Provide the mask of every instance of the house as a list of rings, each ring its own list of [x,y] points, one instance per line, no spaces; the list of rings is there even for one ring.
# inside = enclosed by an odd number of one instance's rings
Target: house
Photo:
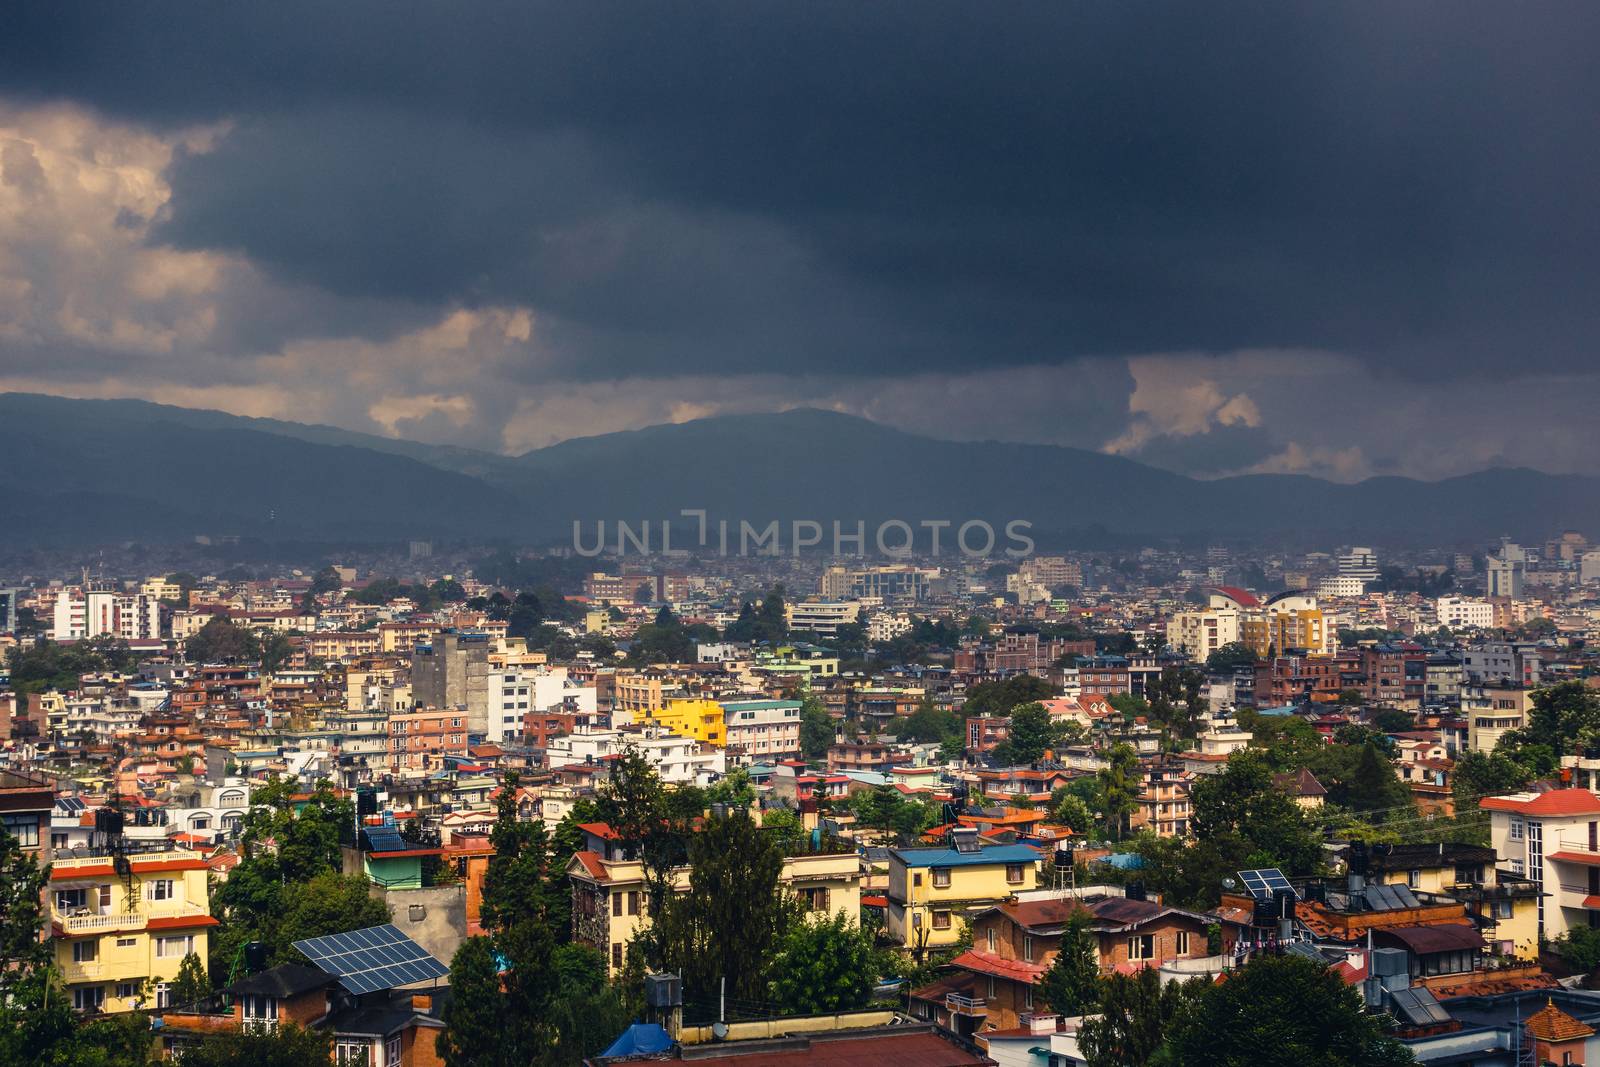
[[[573,940],[594,946],[604,954],[610,974],[623,968],[628,944],[651,925],[644,863],[631,857],[618,845],[615,833],[603,823],[583,824],[586,847],[575,853],[566,870],[573,892]],[[785,857],[779,875],[779,886],[801,900],[809,910],[832,916],[842,911],[852,924],[859,920],[862,874],[860,858],[852,851],[799,854]],[[674,892],[686,892],[689,886],[690,867],[673,868],[670,877]]]
[[[1462,902],[1495,953],[1533,961],[1538,955],[1538,891],[1531,880],[1496,868],[1496,854],[1492,848],[1454,843],[1398,844],[1375,848],[1367,860],[1369,876],[1374,883],[1401,882],[1414,891],[1444,895]]]
[[[85,1012],[126,1012],[147,1004],[146,983],[151,983],[149,1002],[158,1007],[166,1006],[169,984],[176,978],[183,958],[193,952],[204,962],[208,955],[208,929],[219,924],[209,913],[206,860],[197,852],[181,850],[137,855],[105,855],[56,859],[50,870],[49,895],[50,933],[55,963],[69,991],[75,1009]]]
[[[981,845],[975,829],[963,828],[951,831],[951,847],[889,849],[887,933],[897,944],[914,951],[953,944],[960,937],[961,921],[969,914],[994,906],[1011,895],[1038,888],[1041,853],[1028,845]]]
[[[1214,914],[1190,911],[1147,900],[1141,896],[1100,895],[1081,899],[1068,896],[1008,900],[972,916],[973,947],[950,962],[958,975],[965,976],[964,992],[953,993],[941,984],[942,1001],[932,1001],[920,991],[913,994],[913,1012],[965,1033],[993,1030],[1006,1031],[1023,1026],[1027,1016],[1050,1009],[1042,1002],[1035,1004],[1035,988],[1058,954],[1062,938],[1073,915],[1083,914],[1096,941],[1101,971],[1127,973],[1177,960],[1201,959],[1230,951],[1240,928]],[[1209,927],[1218,927],[1218,953],[1211,952]]]
[[[1588,789],[1570,788],[1538,793],[1528,792],[1483,798],[1478,807],[1490,813],[1491,845],[1499,859],[1514,874],[1527,877],[1541,892],[1537,910],[1539,939],[1557,939],[1574,926],[1600,926],[1600,796]]]
[[[1302,767],[1296,772],[1286,772],[1273,775],[1273,783],[1275,787],[1292,798],[1301,809],[1309,811],[1320,809],[1323,805],[1328,791],[1316,778],[1309,769]]]
[[[383,925],[294,943],[310,965],[286,964],[246,976],[225,988],[229,1003],[205,1002],[163,1012],[157,1027],[164,1056],[181,1060],[185,1048],[214,1032],[256,1028],[271,1030],[291,1024],[331,1033],[334,1063],[389,1067],[436,1067],[441,1062],[435,1048],[449,991],[439,983],[448,976],[448,968],[392,925]]]

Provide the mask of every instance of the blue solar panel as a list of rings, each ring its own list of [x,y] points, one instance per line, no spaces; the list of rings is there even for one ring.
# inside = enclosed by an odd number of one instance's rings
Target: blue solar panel
[[[394,988],[448,976],[448,968],[390,923],[379,926],[295,942],[294,947],[319,968],[338,977],[340,984],[351,993],[359,994]]]
[[[367,839],[369,851],[374,852],[387,852],[404,851],[413,846],[402,838],[398,831],[392,827],[381,826],[365,827],[363,831]]]
[[[1277,890],[1286,890],[1297,897],[1291,885],[1278,868],[1244,870],[1237,873],[1241,881],[1255,900],[1272,900]]]

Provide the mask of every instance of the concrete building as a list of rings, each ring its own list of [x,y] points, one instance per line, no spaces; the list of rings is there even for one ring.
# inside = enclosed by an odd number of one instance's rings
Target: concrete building
[[[1487,560],[1486,575],[1486,588],[1488,596],[1494,598],[1517,598],[1523,596],[1525,581],[1525,564],[1519,560],[1492,557]]]
[[[841,627],[858,623],[862,606],[857,601],[803,601],[787,603],[785,609],[790,630],[808,632],[827,638],[836,636]]]
[[[57,595],[53,613],[52,638],[57,641],[76,640],[107,636],[129,641],[159,639],[161,635],[160,601],[142,594],[127,594],[106,590],[62,589]]]
[[[1523,728],[1527,723],[1530,691],[1514,682],[1467,682],[1461,688],[1461,712],[1468,725],[1468,749],[1474,752],[1490,754],[1506,732]]]
[[[1454,629],[1473,628],[1488,629],[1494,625],[1494,606],[1486,601],[1468,599],[1457,596],[1439,598],[1434,605],[1437,626]]]
[[[489,655],[491,642],[487,633],[444,631],[434,636],[430,643],[414,646],[412,666],[412,691],[416,706],[439,709],[464,709],[468,733],[484,735],[488,732],[489,685],[490,673]]]
[[[492,670],[489,681],[487,725],[484,735],[488,742],[500,743],[513,738],[522,731],[525,719],[531,714],[559,713],[592,716],[598,711],[597,687],[582,684],[570,676],[567,667],[537,666],[509,666]]]
[[[1469,646],[1463,650],[1463,672],[1465,681],[1481,683],[1513,682],[1529,687],[1537,687],[1542,681],[1541,659],[1538,647],[1533,643],[1487,642]]]
[[[792,700],[757,700],[753,701],[722,701],[721,706],[724,718],[726,742],[730,758],[740,762],[769,762],[798,756],[801,752],[800,735],[800,718],[801,702]]]
[[[1583,788],[1568,788],[1541,793],[1521,793],[1484,798],[1478,806],[1491,814],[1491,846],[1502,865],[1534,882],[1540,892],[1537,911],[1539,940],[1554,940],[1574,927],[1600,927],[1600,795]]]

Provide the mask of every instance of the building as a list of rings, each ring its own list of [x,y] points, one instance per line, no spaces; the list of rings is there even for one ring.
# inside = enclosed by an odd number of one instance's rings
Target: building
[[[651,924],[645,870],[641,861],[624,856],[615,843],[615,834],[606,824],[583,824],[587,847],[575,854],[566,871],[573,890],[573,940],[596,948],[604,954],[610,973],[614,974],[624,966],[627,946]],[[801,899],[809,910],[829,916],[843,912],[850,923],[856,924],[860,911],[861,862],[854,850],[785,856],[778,885]],[[670,875],[674,892],[688,891],[690,867],[675,868]]]
[[[1490,557],[1486,562],[1486,592],[1489,597],[1513,599],[1522,597],[1524,593],[1526,563],[1520,560]]]
[[[729,757],[744,762],[770,762],[795,757],[801,754],[800,731],[801,702],[794,700],[758,700],[754,701],[722,701],[721,706]]]
[[[1462,652],[1462,670],[1465,681],[1481,683],[1514,683],[1529,687],[1537,687],[1542,681],[1541,657],[1538,646],[1532,643],[1487,642],[1468,646]]]
[[[1020,1027],[1028,1015],[1049,1010],[1047,1004],[1035,1001],[1035,988],[1058,956],[1062,937],[1075,913],[1084,913],[1097,946],[1102,973],[1123,972],[1212,956],[1208,927],[1219,928],[1217,955],[1230,950],[1239,930],[1236,924],[1226,924],[1219,916],[1165,906],[1142,897],[1098,894],[1080,899],[1067,895],[1006,901],[977,913],[972,919],[973,947],[950,961],[965,980],[963,993],[944,992],[932,1005],[913,994],[913,1013],[937,1020],[959,1033],[975,1033],[968,1026],[1004,1031]]]
[[[487,727],[483,735],[486,742],[497,743],[513,739],[528,718],[554,713],[593,717],[598,712],[598,695],[595,686],[582,684],[571,677],[567,667],[538,665],[534,666],[494,666],[489,677]]]
[[[855,624],[859,621],[861,606],[857,601],[803,601],[786,603],[785,608],[789,630],[812,633],[825,638],[836,637],[841,627]]]
[[[435,635],[430,643],[414,646],[411,677],[413,697],[419,707],[464,710],[468,732],[480,735],[488,734],[489,681],[490,673],[489,655],[491,643],[487,633],[444,631]]]
[[[675,699],[641,721],[653,723],[680,736],[718,747],[727,745],[724,707],[715,701],[699,699]]]
[[[622,755],[632,748],[654,766],[663,781],[669,785],[690,784],[706,787],[727,771],[727,763],[725,749],[672,733],[659,727],[653,726],[635,729],[581,729],[565,736],[551,738],[545,756],[547,768],[554,770],[576,764],[592,764]]]
[[[53,614],[52,638],[57,641],[76,640],[105,636],[128,640],[155,640],[161,637],[160,601],[141,594],[128,594],[104,590],[63,589],[57,593]]]
[[[1335,651],[1335,635],[1330,632],[1316,598],[1293,590],[1262,599],[1245,590],[1234,587],[1219,587],[1212,591],[1206,610],[1177,613],[1167,624],[1167,644],[1186,653],[1192,659],[1201,663],[1220,648],[1230,644],[1244,644],[1263,659],[1292,650],[1328,654]]]
[[[1435,604],[1435,618],[1438,626],[1459,629],[1475,628],[1488,629],[1494,625],[1494,606],[1486,601],[1468,599],[1457,596],[1439,598]]]
[[[23,852],[41,863],[49,863],[51,849],[50,832],[51,814],[55,805],[54,782],[44,776],[18,771],[0,770],[0,826],[16,841]]]
[[[388,719],[388,743],[387,764],[391,770],[421,770],[434,771],[443,769],[445,757],[466,757],[468,753],[468,726],[464,712],[459,708],[420,708],[412,711],[391,714]]]
[[[1337,558],[1338,575],[1343,578],[1359,580],[1364,585],[1374,583],[1379,579],[1379,569],[1376,555],[1370,547],[1359,546],[1351,548]]]
[[[1468,682],[1461,687],[1460,704],[1461,714],[1467,721],[1467,745],[1469,751],[1488,754],[1492,752],[1499,741],[1507,732],[1523,728],[1527,721],[1530,691],[1518,684],[1509,682]]]
[[[209,913],[206,860],[197,852],[175,851],[133,855],[120,859],[107,855],[80,858],[56,858],[50,869],[49,910],[54,961],[69,991],[74,1009],[86,1012],[118,1012],[168,1005],[170,983],[176,978],[184,957],[194,952],[204,965],[208,955],[208,933],[218,923]]]
[[[1038,887],[1040,852],[1026,845],[980,846],[976,831],[952,831],[952,847],[895,849],[889,850],[889,878],[886,932],[895,942],[908,949],[937,948],[955,943],[960,938],[962,925],[971,914],[996,905],[1008,897]]]
[[[1558,939],[1574,926],[1600,926],[1600,796],[1588,789],[1571,788],[1539,793],[1521,793],[1483,798],[1478,806],[1491,814],[1491,848],[1512,874],[1525,877],[1537,887],[1537,935],[1540,940]]]
[[[19,601],[22,594],[22,590],[15,588],[0,587],[0,632],[8,633],[13,632],[17,629],[19,621]]]

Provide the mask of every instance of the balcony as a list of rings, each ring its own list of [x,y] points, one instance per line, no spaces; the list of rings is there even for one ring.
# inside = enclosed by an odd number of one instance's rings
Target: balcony
[[[83,963],[68,963],[62,966],[62,977],[67,983],[92,982],[100,980],[104,966],[98,962],[85,962]]]
[[[979,1017],[986,1016],[987,1011],[985,998],[970,997],[953,993],[947,993],[945,1000],[945,1008],[955,1014]]]
[[[132,912],[116,910],[98,914],[81,914],[55,915],[52,920],[68,935],[143,928],[147,920],[185,917],[198,919],[208,915],[206,909],[195,905],[181,904],[157,908],[145,907]]]

